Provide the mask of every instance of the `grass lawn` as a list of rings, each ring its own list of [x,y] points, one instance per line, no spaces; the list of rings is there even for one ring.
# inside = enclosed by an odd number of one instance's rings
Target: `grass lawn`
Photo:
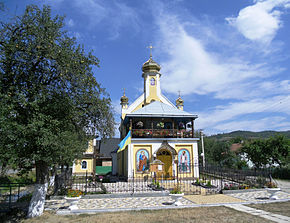
[[[264,204],[257,204],[245,205],[247,206],[258,209],[262,210],[276,214],[278,214],[290,217],[290,201],[286,202],[279,202]]]
[[[6,222],[13,222],[36,223],[44,222],[49,223],[72,222],[85,222],[92,223],[90,222],[113,223],[120,223],[124,222],[129,223],[133,222],[135,223],[152,222],[156,223],[161,222],[171,223],[192,222],[204,222],[208,223],[215,222],[221,223],[226,222],[233,222],[237,223],[248,222],[258,222],[256,223],[265,222],[272,222],[256,216],[251,215],[228,208],[224,207],[197,207],[199,208],[177,209],[166,210],[146,211],[135,211],[123,212],[107,213],[91,214],[71,215],[63,216],[57,215],[51,212],[46,212],[40,217],[32,219],[26,219],[18,213],[18,219],[16,218],[9,220],[7,217]]]

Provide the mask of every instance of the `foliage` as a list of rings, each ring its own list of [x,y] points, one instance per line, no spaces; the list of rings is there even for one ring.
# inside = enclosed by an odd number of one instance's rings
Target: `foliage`
[[[211,187],[212,185],[210,180],[208,180],[206,184],[207,187]]]
[[[290,167],[286,167],[284,168],[275,168],[271,170],[272,177],[275,178],[282,179],[286,179],[290,180]]]
[[[282,136],[275,136],[275,137],[267,139],[258,139],[245,142],[242,148],[242,150],[246,155],[247,158],[253,162],[256,168],[260,168],[265,167],[278,165],[281,167],[285,166],[289,164],[290,158],[289,159],[290,149],[290,140]]]
[[[170,191],[170,194],[182,194],[182,193],[181,189],[179,185],[176,185],[173,190]]]
[[[223,189],[226,190],[235,190],[239,189],[238,185],[234,184],[225,184]]]
[[[266,185],[267,188],[277,188],[277,186],[274,182],[270,181],[272,182],[267,182]]]
[[[42,183],[47,179],[49,166],[66,165],[71,165],[72,161],[81,155],[86,148],[88,140],[98,135],[104,137],[113,134],[114,123],[111,108],[111,102],[109,96],[96,80],[92,71],[92,66],[98,66],[99,61],[91,52],[86,53],[83,47],[77,44],[74,38],[70,38],[63,29],[63,17],[58,16],[52,17],[50,7],[44,6],[42,10],[36,6],[32,5],[27,7],[23,16],[17,18],[9,23],[1,23],[0,30],[0,153],[0,163],[14,165],[23,170],[29,170],[36,165],[37,181]]]
[[[263,131],[259,132],[243,131],[232,131],[234,132],[220,134],[209,136],[210,138],[220,140],[230,140],[237,137],[243,139],[253,139],[264,138],[264,139],[275,136],[276,135],[282,135],[287,138],[290,138],[290,130],[286,131]],[[237,143],[239,142],[234,142]]]
[[[0,183],[34,183],[36,179],[35,178],[35,174],[34,172],[31,172],[27,173],[23,175],[17,175],[1,176],[0,179]]]
[[[204,142],[205,152],[206,162],[218,165],[229,167],[233,167],[235,162],[235,159],[239,159],[240,158],[236,157],[236,154],[231,151],[230,150],[230,143],[225,141],[217,141],[217,140],[206,137],[204,137]],[[201,149],[201,144],[199,141],[199,149],[200,147]],[[201,150],[200,148],[200,152],[201,152]]]
[[[194,183],[194,184],[199,186],[200,184],[201,186],[201,183],[199,179],[200,178],[196,178],[195,182]]]
[[[29,202],[31,200],[32,194],[33,193],[29,193],[21,197],[16,201],[18,202]]]
[[[84,193],[82,191],[75,189],[69,189],[67,193],[67,196],[70,197],[79,197]]]

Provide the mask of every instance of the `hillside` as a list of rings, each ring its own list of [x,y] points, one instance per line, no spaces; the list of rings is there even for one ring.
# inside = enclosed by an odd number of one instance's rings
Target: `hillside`
[[[290,130],[286,131],[263,131],[259,132],[243,131],[232,131],[234,132],[220,134],[214,135],[209,136],[209,138],[215,138],[219,140],[227,140],[233,138],[240,137],[248,139],[249,138],[268,138],[277,134],[282,135],[288,138],[290,138]]]

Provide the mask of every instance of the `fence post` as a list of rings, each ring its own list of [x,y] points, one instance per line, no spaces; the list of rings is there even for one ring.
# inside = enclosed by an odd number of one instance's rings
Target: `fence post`
[[[132,194],[134,194],[134,169],[132,170],[133,176],[133,187]]]
[[[87,176],[87,172],[86,170],[86,175],[85,182],[86,180],[85,185],[85,194],[87,194],[87,185],[88,187],[87,183],[88,181]]]
[[[9,211],[11,208],[11,203],[12,189],[11,184],[9,184],[10,189],[9,200]]]
[[[20,182],[18,185],[18,199],[16,200],[19,200],[20,196]]]

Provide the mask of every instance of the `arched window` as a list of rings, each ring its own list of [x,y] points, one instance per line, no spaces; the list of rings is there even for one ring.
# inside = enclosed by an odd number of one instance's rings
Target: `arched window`
[[[87,161],[82,161],[81,166],[82,169],[87,169]]]
[[[150,80],[151,85],[154,86],[155,84],[155,80],[156,79],[152,78]]]

